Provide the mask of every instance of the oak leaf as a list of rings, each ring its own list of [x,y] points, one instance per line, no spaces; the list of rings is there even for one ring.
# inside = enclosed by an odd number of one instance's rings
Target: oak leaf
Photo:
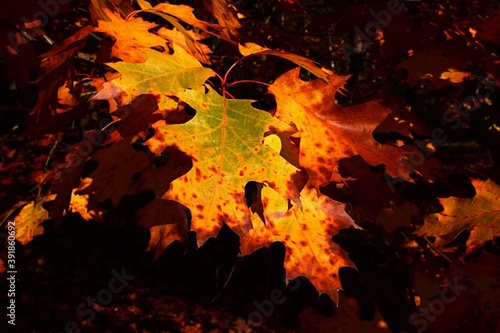
[[[117,13],[111,11],[106,8],[102,8],[110,20],[98,20],[98,27],[94,31],[107,33],[115,38],[116,41],[112,48],[111,55],[119,58],[127,62],[145,62],[148,57],[139,49],[159,46],[166,47],[166,40],[148,31],[158,26],[154,23],[148,22],[138,17],[133,18],[126,21]]]
[[[208,46],[200,42],[205,36],[190,30],[185,29],[182,31],[176,28],[170,29],[162,28],[157,31],[158,36],[162,37],[169,40],[171,44],[180,46],[199,61],[206,64],[210,63],[207,58],[212,52]]]
[[[101,202],[109,198],[115,207],[133,181],[133,177],[136,172],[140,172],[148,168],[151,163],[151,158],[148,154],[134,150],[131,143],[132,138],[128,138],[101,150],[94,154],[92,159],[99,162],[97,169],[88,176],[92,179],[92,183],[86,187],[83,182],[76,194],[93,194],[89,207],[98,202]]]
[[[158,52],[148,49],[142,49],[148,58],[146,62],[142,63],[126,63],[120,62],[107,65],[121,73],[122,77],[102,86],[105,87],[93,98],[98,99],[105,99],[110,98],[119,91],[118,95],[121,105],[128,104],[136,97],[142,94],[152,94],[157,96],[158,102],[160,109],[171,109],[177,104],[165,95],[184,91],[186,89],[201,89],[203,84],[207,79],[215,74],[213,70],[201,66],[200,62],[190,55],[179,46],[174,45],[174,53],[171,55]]]
[[[314,187],[309,184],[300,192],[301,208],[294,203],[289,210],[289,203],[280,195],[269,187],[265,186],[261,193],[264,210],[265,224],[258,215],[254,214],[252,220],[253,228],[241,237],[241,249],[244,254],[252,252],[261,246],[268,246],[275,241],[282,241],[286,248],[286,253],[284,265],[287,273],[287,279],[293,279],[301,275],[308,277],[320,293],[326,293],[338,304],[338,296],[337,292],[341,287],[338,270],[345,266],[354,266],[347,253],[332,241],[332,236],[338,233],[341,228],[347,228],[354,225],[353,221],[345,211],[345,204],[333,200],[323,195],[318,195]]]
[[[283,196],[289,198],[297,198],[291,176],[298,170],[264,143],[264,134],[280,128],[290,128],[266,112],[252,107],[250,100],[227,100],[210,88],[207,93],[190,90],[176,95],[196,110],[196,115],[188,123],[161,126],[162,121],[155,124],[155,135],[145,143],[158,156],[166,147],[174,146],[189,156],[193,162],[193,167],[186,174],[172,182],[170,189],[162,198],[174,200],[190,208],[193,217],[192,229],[196,231],[199,243],[203,243],[207,238],[216,234],[220,228],[223,221],[239,234],[243,234],[251,228],[251,215],[245,200],[244,187],[248,181],[267,182]]]
[[[481,247],[484,243],[493,240],[500,232],[500,186],[491,179],[484,181],[473,179],[472,182],[476,190],[476,195],[472,198],[460,198],[454,197],[438,199],[444,208],[442,212],[430,215],[425,218],[425,223],[416,233],[420,236],[434,236],[438,237],[434,245],[439,246],[451,242],[462,230],[470,230],[470,236],[466,244],[466,254],[470,253]]]
[[[335,93],[345,83],[345,78],[335,75],[328,76],[328,84],[319,79],[306,82],[299,79],[299,67],[282,75],[269,87],[269,91],[275,96],[277,104],[276,116],[283,121],[297,127],[300,138],[300,153],[299,158],[300,166],[305,168],[314,186],[318,188],[332,180],[340,181],[342,179],[338,173],[337,165],[340,159],[353,156],[357,154],[362,156],[365,161],[372,165],[377,165],[383,163],[387,166],[387,173],[391,176],[398,176],[409,181],[409,170],[402,168],[399,160],[401,156],[401,150],[395,147],[378,143],[371,134],[384,119],[392,111],[377,101],[370,101],[363,104],[344,107],[338,106],[334,100]]]
[[[327,76],[333,72],[320,67],[314,61],[304,57],[295,54],[280,50],[272,50],[254,43],[245,43],[244,45],[240,44],[238,45],[239,51],[243,56],[247,57],[253,55],[271,55],[279,57],[285,59],[294,63],[302,67],[326,82],[328,82]]]
[[[89,5],[89,9],[92,19],[92,23],[96,23],[100,20],[106,20],[110,21],[111,19],[108,15],[110,11],[118,11],[122,17],[127,17],[131,12],[135,11],[131,1],[121,1],[99,0],[91,0]]]
[[[154,10],[173,16],[179,19],[192,26],[207,32],[220,32],[224,29],[221,25],[213,23],[206,22],[198,19],[193,13],[194,9],[191,7],[184,5],[176,5],[165,3],[160,3],[154,7]]]
[[[216,18],[218,22],[224,29],[222,32],[227,39],[238,39],[240,38],[238,30],[242,27],[239,21],[237,9],[226,0],[203,0],[204,5],[207,10]]]

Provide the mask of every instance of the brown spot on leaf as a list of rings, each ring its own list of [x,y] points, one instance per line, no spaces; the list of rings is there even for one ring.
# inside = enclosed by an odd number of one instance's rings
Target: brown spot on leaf
[[[196,168],[195,172],[196,176],[196,180],[199,181],[203,180],[202,179],[202,174],[200,169],[198,168]]]
[[[328,174],[329,172],[329,170],[324,166],[320,166],[319,169],[320,173],[323,174]]]

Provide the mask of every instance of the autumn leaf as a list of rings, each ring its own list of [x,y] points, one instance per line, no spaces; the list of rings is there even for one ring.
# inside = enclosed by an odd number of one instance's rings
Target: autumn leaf
[[[193,217],[192,229],[196,231],[199,243],[203,243],[207,238],[216,234],[224,221],[235,231],[242,234],[251,228],[251,215],[245,201],[244,188],[247,182],[252,181],[267,183],[285,197],[292,198],[296,197],[291,177],[298,170],[264,143],[264,134],[280,128],[290,128],[266,112],[252,107],[250,100],[227,100],[208,87],[208,93],[190,90],[178,94],[179,98],[194,108],[197,112],[193,119],[183,124],[160,126],[161,122],[155,123],[155,135],[145,143],[158,156],[166,147],[174,146],[189,156],[193,162],[193,166],[188,173],[173,181],[169,191],[162,197],[179,202],[190,209]]]
[[[445,208],[442,212],[430,215],[425,218],[425,223],[416,233],[420,236],[434,236],[438,237],[434,245],[439,246],[451,242],[462,230],[470,230],[470,235],[466,245],[467,249],[466,254],[471,253],[482,246],[485,243],[494,239],[500,232],[500,207],[499,203],[500,195],[500,186],[491,179],[484,181],[472,179],[472,183],[476,190],[476,195],[472,198],[460,198],[454,197],[439,199],[440,203]]]
[[[386,176],[380,168],[372,167],[365,162],[358,154],[352,157],[340,160],[339,165],[339,173],[345,180],[341,183],[336,183],[332,182],[320,189],[322,193],[338,201],[350,204],[350,215],[356,222],[359,226],[368,228],[369,224],[378,224],[391,233],[403,227],[410,227],[413,217],[418,216],[418,207],[412,203],[407,201],[401,194],[387,186],[387,181]]]
[[[133,138],[128,138],[101,150],[94,154],[92,159],[99,162],[97,169],[89,175],[93,182],[89,185],[82,183],[81,188],[75,193],[80,195],[85,194],[94,194],[90,202],[90,206],[98,202],[101,202],[107,199],[111,199],[112,204],[116,206],[121,198],[125,193],[129,185],[132,183],[134,174],[144,170],[151,164],[151,157],[146,153],[134,150],[131,142]]]
[[[241,26],[236,8],[226,0],[203,0],[205,7],[217,20],[220,25],[224,28],[222,32],[227,39],[236,39],[236,40],[240,38],[238,30]]]
[[[85,220],[88,221],[93,220],[102,222],[102,217],[99,212],[92,210],[88,210],[89,204],[89,195],[79,195],[75,193],[78,189],[74,189],[72,192],[68,212],[77,213]]]
[[[154,250],[155,257],[159,257],[166,247],[171,244],[174,240],[185,241],[187,237],[188,225],[188,217],[187,208],[176,202],[171,200],[160,198],[169,188],[171,182],[188,172],[192,165],[190,158],[174,148],[162,152],[168,157],[168,163],[165,165],[144,170],[127,189],[127,194],[132,195],[138,193],[144,193],[152,191],[154,194],[154,200],[140,209],[135,214],[138,225],[149,229],[151,236],[147,250]]]
[[[121,78],[104,85],[104,88],[93,98],[98,99],[105,99],[117,94],[116,89],[121,92],[118,97],[122,105],[130,103],[136,97],[142,94],[152,94],[157,96],[158,102],[160,109],[171,109],[177,104],[165,95],[184,91],[186,89],[201,89],[203,84],[207,79],[215,74],[213,70],[202,67],[198,60],[197,60],[180,47],[174,45],[174,53],[171,55],[158,52],[148,49],[141,50],[146,54],[148,60],[144,63],[125,63],[121,62],[108,65],[122,74]]]
[[[332,241],[332,236],[338,233],[341,228],[347,228],[354,225],[353,221],[344,210],[345,205],[322,195],[318,196],[317,192],[312,185],[308,184],[300,194],[301,208],[295,204],[289,209],[289,203],[280,195],[268,186],[263,187],[261,194],[264,210],[265,224],[256,213],[252,219],[253,228],[241,237],[241,247],[243,254],[250,253],[262,246],[267,246],[276,241],[282,241],[286,248],[286,253],[284,265],[287,272],[287,279],[293,279],[302,275],[308,277],[320,293],[326,293],[338,304],[338,296],[337,292],[341,287],[340,279],[338,271],[341,267],[354,265],[347,255],[348,254]]]
[[[180,46],[199,61],[202,63],[208,64],[210,63],[207,57],[213,52],[210,49],[207,45],[200,42],[205,36],[190,30],[179,31],[177,28],[170,29],[164,28],[160,28],[157,32],[158,36],[162,37],[169,40],[173,45],[178,45]]]
[[[111,11],[106,8],[102,8],[110,20],[98,20],[98,27],[93,31],[107,33],[115,38],[116,41],[112,48],[111,55],[119,58],[126,62],[144,62],[148,59],[140,49],[158,46],[166,47],[166,39],[149,32],[149,30],[157,27],[157,24],[145,21],[138,17],[133,18],[126,21],[117,13]]]
[[[305,168],[314,186],[318,188],[332,180],[340,181],[341,177],[338,173],[337,166],[340,159],[353,156],[357,154],[362,156],[365,161],[372,165],[385,164],[389,175],[393,177],[397,176],[410,181],[409,171],[401,168],[400,160],[401,150],[395,147],[378,143],[373,137],[372,133],[391,111],[377,101],[371,101],[363,104],[345,107],[338,106],[333,99],[337,90],[343,85],[345,78],[335,75],[328,76],[328,84],[319,79],[306,82],[299,79],[299,67],[282,75],[270,86],[269,91],[276,97],[277,107],[276,116],[283,121],[297,127],[300,138],[300,153],[299,158],[300,166]]]
[[[154,7],[154,10],[163,13],[174,16],[175,17],[194,27],[206,32],[219,32],[223,30],[222,26],[218,24],[206,22],[198,19],[193,13],[194,9],[191,7],[184,5],[176,5],[165,3],[160,3]]]
[[[158,110],[158,105],[155,97],[151,95],[140,95],[129,104],[122,106],[110,114],[118,119],[117,132],[111,132],[106,141],[106,143],[119,141],[132,136],[136,134],[143,138],[147,137],[147,131],[150,125],[163,118],[163,115]],[[114,128],[114,124],[110,125],[109,129]]]
[[[70,88],[74,71],[74,57],[79,50],[84,47],[87,38],[92,30],[92,26],[85,26],[73,35],[57,43],[48,51],[39,56],[41,63],[40,75],[35,82],[38,87],[38,99],[36,104],[31,113],[26,126],[25,134],[30,135],[49,133],[55,129],[59,130],[61,126],[80,118],[82,109],[76,109],[63,115],[56,117],[56,110],[58,107],[58,94],[63,85],[69,85]]]
[[[244,45],[240,44],[238,45],[239,51],[243,56],[247,57],[253,55],[271,55],[279,57],[290,61],[302,67],[326,82],[328,82],[327,78],[329,74],[332,74],[332,72],[323,68],[319,66],[313,61],[309,59],[295,54],[280,50],[272,50],[253,43],[245,43]]]
[[[371,333],[389,333],[393,332],[389,328],[383,317],[377,308],[374,314],[373,319],[369,320],[360,317],[361,310],[358,301],[354,298],[349,298],[343,294],[340,295],[337,308],[332,317],[328,317],[321,314],[312,308],[304,308],[301,312],[301,316],[302,326],[295,332],[300,333],[358,333],[362,332]]]
[[[108,16],[110,11],[114,11],[116,10],[120,13],[122,17],[126,17],[129,14],[134,11],[134,9],[131,1],[123,1],[101,0],[91,0],[89,5],[89,9],[93,23],[96,23],[100,20],[106,20],[110,21],[112,19]]]
[[[44,221],[49,219],[49,215],[48,211],[44,209],[42,205],[46,202],[54,199],[56,195],[50,195],[43,197],[39,197],[22,208],[18,215],[14,219],[16,226],[16,239],[23,245],[27,244],[37,236],[43,234],[44,229],[42,225]]]
[[[73,189],[80,183],[80,178],[84,163],[83,162],[83,158],[79,152],[71,152],[66,155],[66,161],[63,163],[58,163],[56,162],[52,163],[52,170],[54,178],[58,180],[53,187],[50,193],[56,195],[48,210],[51,218],[55,219],[55,225],[59,226],[65,211],[67,211],[70,204],[73,193]]]

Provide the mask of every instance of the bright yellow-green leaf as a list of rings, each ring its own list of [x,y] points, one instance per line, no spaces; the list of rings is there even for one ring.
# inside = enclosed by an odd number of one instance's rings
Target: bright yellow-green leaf
[[[176,95],[197,111],[195,117],[187,123],[163,126],[156,126],[155,136],[146,142],[152,152],[159,155],[167,146],[175,146],[192,158],[193,166],[188,173],[173,181],[169,191],[162,197],[177,201],[190,209],[192,214],[192,229],[196,231],[200,243],[217,233],[223,221],[241,235],[251,228],[251,215],[245,201],[244,188],[247,182],[252,181],[267,183],[284,197],[297,199],[297,194],[291,178],[297,169],[264,143],[264,133],[290,128],[266,112],[252,107],[250,100],[226,100],[212,89],[208,87],[208,93],[190,90]]]
[[[119,97],[121,104],[128,104],[136,97],[142,94],[152,94],[157,96],[160,109],[168,109],[172,107],[171,99],[165,96],[170,95],[189,89],[203,89],[202,84],[210,77],[216,75],[213,70],[201,66],[200,62],[180,47],[174,45],[174,53],[171,55],[147,49],[142,50],[146,55],[148,59],[145,63],[130,63],[120,62],[107,65],[121,73],[121,78],[114,80],[104,87],[105,88],[94,97],[97,99],[104,98]],[[116,96],[116,88],[121,92]]]

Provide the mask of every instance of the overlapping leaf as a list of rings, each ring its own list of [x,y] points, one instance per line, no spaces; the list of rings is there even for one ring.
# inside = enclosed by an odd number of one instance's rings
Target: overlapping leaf
[[[145,170],[151,164],[151,158],[148,154],[134,150],[131,144],[131,137],[118,143],[99,151],[92,157],[99,162],[97,169],[89,176],[93,180],[91,184],[80,190],[77,194],[94,194],[91,202],[95,203],[103,201],[107,199],[111,199],[113,205],[117,205],[119,201],[132,181],[135,173]]]
[[[115,97],[119,98],[121,104],[128,104],[136,97],[142,94],[151,94],[156,95],[160,109],[172,109],[176,103],[166,96],[189,89],[201,89],[203,84],[210,77],[214,75],[214,71],[208,68],[203,68],[198,60],[197,60],[180,47],[174,45],[174,53],[171,55],[158,52],[148,49],[141,50],[148,57],[147,61],[143,63],[121,63],[107,64],[122,74],[121,78],[104,85],[104,89],[95,96],[96,99],[103,99]]]
[[[166,47],[166,40],[148,31],[158,26],[153,23],[145,21],[138,17],[136,17],[127,21],[118,14],[107,9],[103,8],[104,13],[106,14],[110,21],[104,20],[98,20],[98,26],[94,31],[107,33],[115,38],[117,42],[113,45],[111,55],[120,58],[124,61],[129,62],[143,62],[147,60],[146,55],[139,49],[157,46]]]
[[[297,198],[291,177],[298,170],[264,143],[264,134],[280,128],[289,128],[266,112],[252,107],[250,100],[227,100],[208,87],[208,93],[190,90],[176,95],[195,109],[197,113],[193,119],[184,124],[161,126],[157,122],[155,136],[146,142],[152,152],[159,155],[166,147],[174,146],[192,158],[193,166],[189,172],[173,182],[164,197],[179,202],[190,209],[193,217],[192,228],[196,231],[200,243],[217,233],[224,220],[232,229],[242,234],[251,228],[251,215],[245,201],[244,188],[247,182],[252,181],[267,183],[286,198]]]
[[[454,197],[438,199],[445,209],[440,213],[427,216],[424,225],[416,231],[419,236],[438,236],[435,246],[448,243],[456,237],[462,230],[469,230],[471,233],[466,245],[467,249],[466,253],[470,253],[482,246],[485,242],[493,240],[495,236],[500,233],[500,186],[492,180],[482,181],[473,179],[472,181],[477,193],[473,198],[460,198]]]
[[[277,192],[268,187],[264,187],[261,194],[264,207],[265,225],[257,214],[252,215],[253,229],[243,236],[241,240],[243,253],[250,253],[262,246],[268,246],[275,241],[282,241],[286,248],[285,266],[288,280],[299,276],[307,276],[320,293],[326,293],[338,303],[338,296],[337,292],[341,287],[338,270],[344,266],[355,266],[344,251],[330,239],[342,228],[347,228],[354,223],[345,211],[344,204],[334,201],[323,195],[318,195],[313,186],[307,184],[300,194],[302,209],[296,205],[289,209],[288,204]]]
[[[225,37],[229,39],[239,39],[239,34],[238,29],[241,28],[241,25],[238,18],[238,14],[236,9],[229,1],[225,0],[203,0],[206,9],[215,17],[220,25],[224,27],[224,29],[222,32]]]
[[[277,105],[276,116],[283,121],[296,126],[299,131],[300,139],[300,154],[299,159],[300,165],[306,169],[314,186],[318,187],[332,180],[341,180],[337,172],[337,166],[340,159],[359,154],[371,165],[386,164],[388,175],[397,176],[409,180],[409,171],[402,168],[399,160],[402,155],[401,150],[395,147],[378,143],[373,137],[372,133],[391,111],[377,101],[371,101],[363,104],[346,107],[339,107],[334,100],[336,90],[343,85],[345,79],[335,75],[328,76],[328,83],[318,79],[309,82],[305,82],[299,79],[299,68],[286,72],[273,83],[268,90],[276,97]]]
[[[328,82],[327,78],[329,74],[332,74],[332,72],[323,68],[321,68],[313,61],[309,59],[295,54],[280,50],[272,50],[253,43],[246,43],[243,45],[239,44],[239,51],[243,56],[247,57],[251,55],[271,55],[279,57],[285,59],[294,63],[302,67],[326,82]]]
[[[154,10],[170,15],[174,16],[192,26],[205,31],[222,31],[223,27],[218,24],[211,23],[200,20],[193,14],[194,9],[188,6],[184,5],[176,5],[165,3],[160,3],[154,7]]]

